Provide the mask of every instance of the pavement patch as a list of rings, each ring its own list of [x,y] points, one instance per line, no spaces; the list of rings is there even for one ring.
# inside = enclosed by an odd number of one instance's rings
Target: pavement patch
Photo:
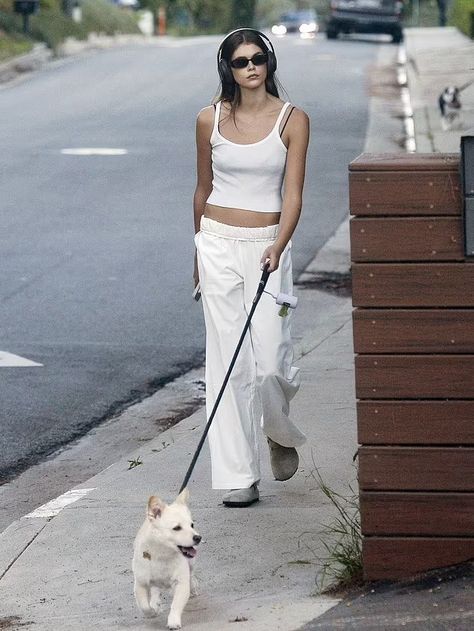
[[[295,285],[304,289],[316,289],[337,295],[343,297],[350,297],[352,294],[352,280],[351,273],[325,272],[319,272],[310,276],[307,274],[305,279],[297,282]]]
[[[0,630],[11,630],[32,625],[36,623],[30,621],[22,622],[20,616],[10,616],[6,617],[0,618]]]

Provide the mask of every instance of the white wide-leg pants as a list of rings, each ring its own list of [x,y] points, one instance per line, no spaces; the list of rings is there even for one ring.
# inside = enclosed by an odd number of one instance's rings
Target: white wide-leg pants
[[[232,489],[249,487],[260,480],[260,468],[257,431],[258,419],[265,435],[281,445],[288,447],[297,447],[305,443],[306,437],[289,418],[289,403],[299,388],[298,368],[292,366],[293,350],[290,333],[290,315],[281,318],[278,314],[280,307],[270,295],[264,293],[254,313],[252,321],[208,435],[211,455],[212,485],[213,489]],[[260,228],[234,227],[203,217],[195,239],[206,329],[206,410],[209,418],[244,327],[262,273],[260,263],[263,252],[276,238],[278,225]],[[278,270],[270,274],[266,289],[276,296],[280,292],[292,294],[291,241],[282,254]]]

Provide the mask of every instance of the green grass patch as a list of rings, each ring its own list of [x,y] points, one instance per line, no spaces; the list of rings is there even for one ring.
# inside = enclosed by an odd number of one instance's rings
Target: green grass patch
[[[309,475],[316,483],[318,490],[322,492],[332,506],[335,516],[327,523],[319,524],[321,529],[317,531],[307,531],[300,533],[297,540],[299,549],[311,552],[311,559],[293,561],[293,563],[312,564],[319,566],[315,577],[316,591],[314,595],[333,593],[340,593],[350,588],[363,585],[362,544],[362,538],[359,501],[356,482],[347,485],[349,490],[343,494],[329,487],[316,466],[312,455],[314,469],[310,471]],[[315,548],[316,541],[324,549],[323,555]],[[354,464],[355,471],[357,475],[357,468]],[[280,565],[274,572],[279,570]]]
[[[27,53],[33,48],[33,44],[30,40],[17,37],[10,36],[5,33],[0,33],[0,62],[7,60],[9,58]]]
[[[341,590],[350,586],[359,585],[363,583],[362,549],[362,540],[358,494],[353,485],[348,484],[348,495],[343,495],[330,488],[323,479],[317,467],[310,473],[322,492],[334,507],[336,512],[334,519],[330,522],[323,525],[319,535],[320,540],[326,552],[326,556],[317,558],[322,567],[316,582],[319,593]]]
[[[452,0],[451,9],[449,15],[449,24],[456,27],[467,36],[473,38],[474,36],[474,0]]]

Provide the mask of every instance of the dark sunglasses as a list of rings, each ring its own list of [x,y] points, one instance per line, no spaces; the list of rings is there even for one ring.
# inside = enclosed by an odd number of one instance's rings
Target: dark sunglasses
[[[258,66],[263,65],[268,62],[268,57],[267,53],[260,52],[255,54],[250,58],[242,57],[238,57],[230,61],[230,65],[235,69],[242,69],[248,66],[249,61],[251,61],[253,65]]]

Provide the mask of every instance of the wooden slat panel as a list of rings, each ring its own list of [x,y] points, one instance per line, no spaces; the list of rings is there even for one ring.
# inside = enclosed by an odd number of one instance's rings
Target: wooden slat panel
[[[448,218],[444,217],[400,218],[389,217],[379,218],[362,218],[358,217],[350,219],[351,260],[356,262],[373,261],[434,261],[453,260],[464,261],[463,232],[463,225],[461,217]]]
[[[420,171],[433,170],[438,171],[446,170],[458,173],[459,169],[460,157],[459,153],[371,153],[363,152],[349,163],[349,171],[364,171],[368,170],[383,171]]]
[[[360,498],[361,520],[362,533],[366,535],[411,535],[450,536],[469,536],[474,537],[474,493],[442,493],[362,492]]]
[[[427,444],[441,444],[474,445],[474,400],[468,401],[357,401],[358,442],[364,444]]]
[[[474,309],[362,309],[358,308],[352,311],[353,320],[354,352],[359,353],[474,353]]]
[[[460,215],[462,207],[459,176],[451,172],[352,172],[349,176],[349,194],[350,214],[367,216],[380,215]]]
[[[374,398],[404,399],[423,398],[427,399],[456,398],[461,399],[474,398],[474,355],[356,355],[355,360],[355,374],[356,396],[361,399]]]
[[[448,566],[474,559],[474,538],[463,538],[383,537],[364,537],[362,547],[364,574],[365,580],[396,579],[406,577],[435,568]]]
[[[372,447],[364,446],[359,448],[359,485],[361,490],[400,490],[451,491],[474,491],[474,448],[458,447]]]
[[[352,300],[353,306],[364,307],[474,307],[474,264],[470,263],[463,264],[459,263],[391,264],[374,264],[356,263],[351,266],[352,276]]]

